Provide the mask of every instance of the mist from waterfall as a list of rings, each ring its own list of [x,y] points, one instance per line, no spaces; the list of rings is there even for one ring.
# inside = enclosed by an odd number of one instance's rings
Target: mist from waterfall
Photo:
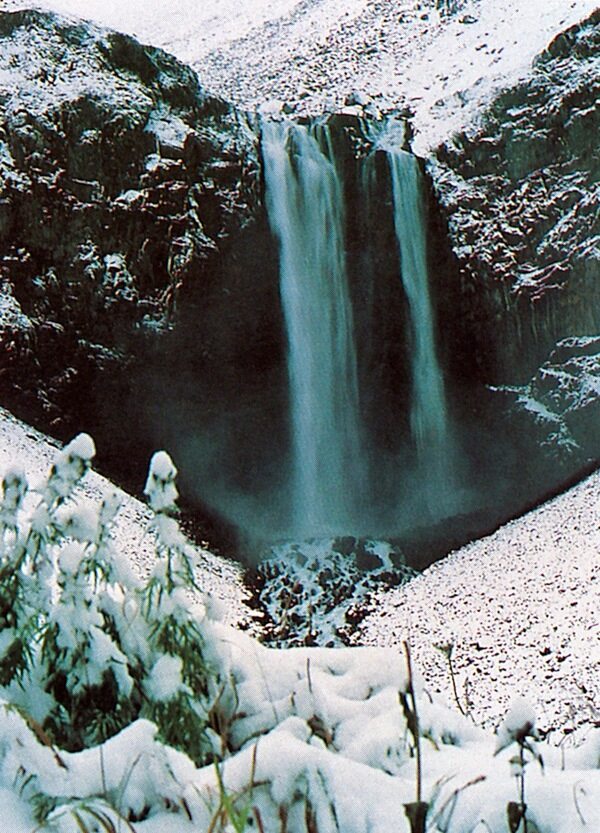
[[[343,189],[333,156],[328,128],[324,126],[309,127],[285,122],[264,122],[262,136],[267,208],[270,225],[279,245],[280,265],[280,291],[287,335],[287,359],[290,390],[291,450],[291,533],[304,536],[349,531],[355,527],[365,483],[365,460],[361,424],[355,336],[345,257],[345,226]]]

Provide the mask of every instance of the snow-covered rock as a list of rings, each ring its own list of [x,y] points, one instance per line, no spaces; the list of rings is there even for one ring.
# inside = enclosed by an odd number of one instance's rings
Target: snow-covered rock
[[[448,324],[464,331],[465,323],[473,338],[468,347],[480,376],[493,383],[517,384],[525,382],[546,358],[558,340],[572,336],[592,336],[600,331],[598,274],[600,269],[599,174],[596,137],[598,125],[600,15],[599,11],[562,33],[537,57],[530,75],[518,84],[503,91],[494,102],[480,111],[475,124],[449,138],[435,153],[430,169],[460,269],[459,314]]]
[[[349,92],[356,89],[373,97],[383,110],[407,101],[415,112],[418,151],[424,153],[473,120],[497,92],[528,74],[535,57],[558,32],[576,23],[595,10],[596,0],[534,0],[525,4],[517,0],[461,0],[452,3],[439,0],[408,0],[400,4],[371,0],[315,0],[307,4],[292,0],[254,0],[242,7],[233,0],[168,0],[131,0],[125,5],[115,0],[37,0],[40,6],[94,20],[166,49],[196,68],[209,88],[249,109],[271,99],[288,103],[301,112],[318,113],[341,106]],[[8,8],[23,8],[29,0],[4,0]]]
[[[567,338],[559,342],[550,354],[548,361],[541,366],[531,381],[525,385],[502,389],[512,402],[510,406],[517,423],[522,420],[525,430],[536,435],[538,442],[547,454],[558,461],[595,461],[600,443],[600,336]]]
[[[201,284],[210,261],[247,214],[250,182],[243,179],[243,159],[253,154],[254,140],[245,122],[224,101],[203,91],[194,72],[157,48],[141,46],[130,37],[40,11],[4,11],[0,11],[0,81],[2,128],[0,139],[0,256],[2,263],[0,282],[1,395],[5,404],[9,403],[56,432],[75,433],[76,427],[69,423],[69,404],[91,405],[91,417],[100,410],[93,396],[125,400],[119,381],[126,363],[170,329],[180,295],[190,283]],[[101,394],[99,378],[112,383],[112,391]],[[128,387],[136,374],[127,368]]]

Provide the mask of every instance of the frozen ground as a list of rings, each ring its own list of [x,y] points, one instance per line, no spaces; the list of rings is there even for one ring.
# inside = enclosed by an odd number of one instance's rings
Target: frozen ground
[[[141,40],[164,47],[197,69],[205,86],[252,109],[274,99],[313,113],[343,103],[349,92],[357,90],[373,97],[378,108],[408,103],[415,111],[416,149],[422,153],[476,118],[477,110],[495,89],[510,84],[526,73],[535,55],[561,30],[590,14],[598,6],[595,0],[466,0],[450,18],[440,15],[433,2],[374,0],[221,0],[131,0],[125,4],[117,0],[38,0],[38,6],[85,17],[138,36]],[[34,0],[4,0],[6,9],[30,7]]]
[[[196,767],[184,752],[199,753],[185,735],[183,752],[164,745],[151,722],[139,718],[100,745],[71,753],[55,746],[37,723],[52,705],[52,675],[62,669],[76,692],[81,685],[79,649],[84,650],[88,692],[108,659],[119,683],[133,684],[128,670],[138,657],[152,672],[142,680],[144,693],[169,720],[181,717],[190,691],[182,682],[180,665],[170,651],[149,641],[155,620],[140,614],[139,593],[119,567],[120,555],[110,549],[96,523],[97,511],[70,503],[66,514],[56,508],[56,495],[65,495],[93,453],[93,442],[82,434],[59,459],[52,480],[40,486],[41,502],[19,504],[19,479],[13,475],[2,497],[2,548],[5,564],[30,559],[18,570],[22,599],[38,599],[61,649],[49,670],[34,641],[26,684],[3,687],[0,703],[0,793],[4,830],[16,833],[47,830],[63,833],[128,830],[137,833],[226,833],[256,829],[263,833],[409,833],[404,809],[417,799],[427,809],[428,833],[506,833],[507,819],[526,811],[527,826],[511,825],[535,833],[585,833],[600,829],[600,728],[589,728],[577,745],[538,743],[535,706],[521,698],[515,698],[496,732],[485,731],[437,697],[401,647],[270,649],[215,619],[215,606],[197,608],[194,620],[210,672],[203,698],[194,690],[195,716],[211,715],[209,734],[222,763]],[[40,438],[7,418],[3,437],[10,447],[5,457],[45,467],[46,444],[35,454]],[[172,463],[165,453],[153,456],[153,477],[145,487],[158,513],[175,497]],[[187,628],[191,611],[175,590],[164,585],[164,614]],[[177,545],[170,520],[163,515],[157,529],[164,546]],[[119,585],[104,582],[92,565],[96,558],[119,577]],[[91,590],[113,616],[112,625],[102,624]],[[108,484],[88,478],[87,498]],[[53,601],[44,590],[44,577],[59,589]],[[26,582],[32,568],[39,572],[40,582]],[[15,632],[4,624],[3,639],[13,640]],[[117,632],[129,662],[113,640]]]
[[[480,725],[496,726],[516,693],[529,698],[537,711],[540,729],[553,733],[558,740],[582,724],[600,723],[600,487],[600,471],[559,497],[501,528],[493,535],[457,551],[409,583],[381,594],[374,600],[375,611],[363,623],[354,638],[356,644],[393,647],[397,652],[405,638],[412,646],[415,660],[431,691],[441,693],[449,703],[454,700],[446,656],[435,646],[451,644],[459,701]],[[13,460],[33,476],[47,471],[56,449],[47,438],[0,410],[0,474]],[[235,565],[202,550],[201,586],[222,601],[225,621],[234,624],[249,620],[240,571]],[[153,542],[147,533],[148,509],[138,501],[128,497],[119,517],[117,544],[143,575],[147,573],[153,560]],[[95,498],[113,486],[104,478],[93,472],[86,477],[86,497]],[[315,629],[327,629],[325,619]]]

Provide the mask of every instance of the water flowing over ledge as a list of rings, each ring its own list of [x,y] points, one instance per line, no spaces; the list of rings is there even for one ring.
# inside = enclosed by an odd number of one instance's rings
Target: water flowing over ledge
[[[292,529],[304,535],[351,525],[364,487],[365,473],[353,313],[349,295],[345,256],[343,189],[332,153],[327,126],[306,127],[289,123],[264,123],[263,132],[267,208],[271,225],[280,247],[280,289],[287,333],[292,435]]]
[[[399,437],[403,420],[409,424],[410,465],[399,458],[393,480],[413,478],[425,513],[437,516],[448,509],[446,496],[451,475],[451,435],[442,371],[438,358],[427,261],[427,228],[421,175],[416,157],[402,149],[403,134],[395,123],[384,144],[374,143],[369,153],[356,154],[358,193],[349,198],[343,154],[333,140],[329,123],[298,124],[285,121],[264,122],[261,128],[268,218],[279,247],[280,292],[286,332],[289,394],[291,511],[289,524],[293,535],[309,537],[356,530],[368,512],[381,467],[364,402],[370,399],[373,382],[359,371],[367,348],[358,331],[358,318],[370,343],[378,338],[378,323],[368,309],[357,308],[351,284],[358,270],[355,263],[350,276],[349,250],[351,229],[360,229],[364,236],[363,258],[375,263],[377,245],[376,217],[370,214],[375,200],[382,198],[375,190],[384,186],[390,193],[392,206],[386,221],[395,230],[397,283],[394,293],[405,308],[406,360],[410,382],[408,416],[390,413],[389,420],[396,420]],[[362,291],[373,295],[387,278],[376,267],[358,274]],[[388,170],[383,183],[378,175],[375,154],[384,151]]]
[[[412,379],[412,400],[410,410],[411,433],[416,447],[419,478],[432,486],[426,490],[430,510],[440,500],[444,509],[451,510],[449,494],[454,476],[452,469],[453,446],[443,376],[438,357],[427,260],[426,224],[420,171],[416,158],[405,150],[391,149],[388,154],[392,183],[394,211],[394,223],[401,263],[401,279],[409,305],[412,341],[411,361]]]

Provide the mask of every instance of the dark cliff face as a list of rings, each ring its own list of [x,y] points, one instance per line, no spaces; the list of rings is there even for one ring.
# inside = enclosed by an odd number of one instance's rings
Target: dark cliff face
[[[478,342],[477,364],[482,380],[504,383],[527,380],[559,338],[596,332],[600,326],[599,178],[600,162],[598,147],[600,78],[597,61],[600,44],[600,11],[586,22],[559,36],[537,60],[529,78],[501,95],[482,116],[478,131],[455,136],[439,149],[431,165],[436,190],[445,213],[460,268],[463,324]]]
[[[600,456],[598,433],[588,401],[598,397],[589,386],[590,363],[600,363],[600,353],[591,349],[600,330],[600,158],[598,136],[600,127],[598,54],[600,49],[600,12],[595,12],[588,20],[558,36],[537,59],[528,78],[499,96],[482,116],[477,129],[453,137],[437,151],[429,166],[452,244],[457,279],[445,304],[455,310],[447,318],[456,374],[494,387],[489,407],[501,411],[507,427],[533,458],[541,444],[542,452],[563,463],[562,474]],[[565,338],[573,355],[564,386],[573,393],[568,407],[560,395],[542,401],[558,375],[547,369],[563,362]],[[564,411],[573,414],[584,398],[587,403],[576,423],[570,442],[562,442],[566,431],[555,431]],[[587,362],[575,361],[579,343]]]
[[[31,422],[62,438],[82,429],[94,434],[104,468],[131,488],[140,489],[148,456],[156,447],[168,447],[180,469],[181,492],[192,501],[255,530],[277,528],[285,515],[289,421],[285,334],[279,293],[278,254],[264,209],[259,142],[260,125],[202,90],[194,73],[160,50],[144,47],[128,37],[38,12],[0,14],[0,68],[11,83],[0,89],[0,164],[4,178],[0,198],[0,275],[2,282],[0,400]],[[382,202],[373,195],[373,225],[380,228],[381,247],[361,241],[362,223],[349,221],[347,232],[360,341],[369,343],[374,320],[386,335],[363,351],[361,372],[371,393],[365,405],[374,436],[389,431],[382,445],[393,444],[398,419],[379,419],[381,413],[400,412],[408,395],[401,302],[398,316],[389,315],[389,299],[399,296],[398,266],[389,194]],[[361,165],[371,148],[359,117],[339,114],[329,124],[352,218],[361,195]],[[374,294],[366,283],[365,272],[387,274]],[[381,159],[376,170],[378,182],[389,189]]]
[[[129,37],[65,20],[50,14],[29,11],[0,15],[0,341],[0,397],[28,419],[61,436],[85,428],[96,435],[101,452],[112,454],[111,466],[118,469],[125,454],[142,457],[158,445],[169,443],[181,429],[184,416],[169,420],[170,409],[188,415],[198,404],[205,423],[215,410],[230,409],[228,419],[253,423],[249,430],[238,424],[237,432],[266,430],[270,410],[247,405],[257,385],[270,393],[282,347],[276,281],[258,279],[275,267],[259,204],[260,179],[256,136],[247,119],[221,100],[204,94],[195,73],[158,49],[143,47]],[[142,482],[143,462],[136,476]]]
[[[202,90],[195,73],[164,53],[117,34],[35,11],[0,15],[0,400],[30,421],[61,437],[83,429],[95,435],[105,468],[131,488],[141,488],[147,456],[157,447],[169,448],[181,470],[183,491],[189,498],[256,531],[277,529],[285,514],[289,413],[285,336],[278,284],[278,253],[264,211],[258,124]],[[599,280],[597,111],[598,78],[592,69],[599,26],[597,14],[587,24],[558,38],[538,61],[530,79],[503,94],[484,116],[479,133],[455,137],[431,160],[430,255],[440,350],[457,438],[464,457],[461,476],[471,493],[466,511],[484,512],[482,523],[458,520],[435,531],[443,551],[451,537],[455,545],[533,499],[587,460],[600,455],[597,425]],[[383,528],[392,530],[399,481],[410,492],[410,442],[411,350],[407,306],[401,287],[387,154],[373,151],[372,131],[358,114],[336,113],[328,121],[345,194],[348,273],[358,342],[361,401],[374,473],[373,503],[382,505]]]

